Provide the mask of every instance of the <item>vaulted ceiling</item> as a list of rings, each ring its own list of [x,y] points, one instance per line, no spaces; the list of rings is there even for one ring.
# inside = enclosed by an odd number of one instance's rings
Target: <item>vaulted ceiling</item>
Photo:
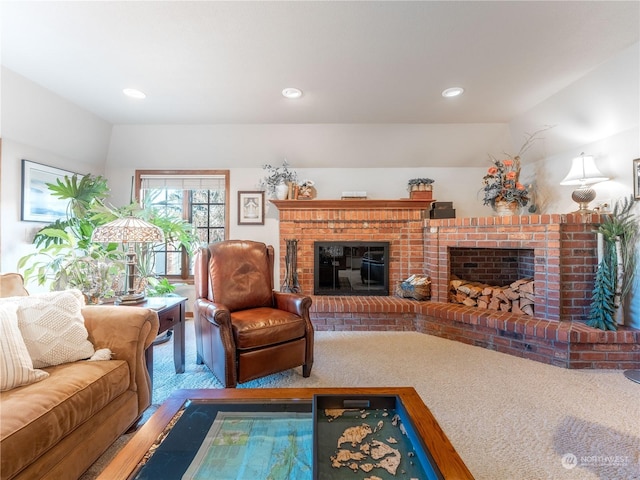
[[[520,116],[639,40],[639,2],[587,1],[435,1],[275,2],[174,1],[42,2],[2,1],[2,65],[114,124],[413,123],[504,123]],[[129,86],[145,91],[147,98],[141,101],[124,97],[121,90]],[[466,88],[463,96],[449,99],[441,97],[442,90],[453,85]],[[280,93],[284,87],[298,87],[304,91],[299,100],[286,100]]]

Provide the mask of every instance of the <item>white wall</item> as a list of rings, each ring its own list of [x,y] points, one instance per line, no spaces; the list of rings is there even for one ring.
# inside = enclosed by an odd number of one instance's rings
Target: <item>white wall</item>
[[[3,68],[1,90],[2,105],[0,119],[2,142],[2,149],[0,189],[0,272],[16,271],[19,257],[32,251],[31,243],[35,233],[46,224],[20,221],[21,191],[21,160],[24,159],[81,173],[103,174],[111,130],[111,125],[9,70]]]
[[[107,154],[111,132],[111,125],[105,121],[60,97],[6,68],[2,68],[0,131],[3,138],[58,155],[71,163],[65,167],[72,170],[75,165],[88,164],[103,169]]]
[[[509,123],[513,144],[519,144],[524,132],[532,132],[544,125],[555,125],[552,129],[545,133],[545,141],[538,144],[539,148],[533,148],[530,154],[532,158],[541,158],[545,156],[571,151],[617,135],[623,132],[638,128],[640,116],[640,43],[635,43],[599,66],[575,82]]]

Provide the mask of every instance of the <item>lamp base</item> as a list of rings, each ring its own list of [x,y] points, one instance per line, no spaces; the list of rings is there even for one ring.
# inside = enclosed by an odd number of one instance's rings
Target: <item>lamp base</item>
[[[120,305],[133,304],[141,303],[145,301],[146,301],[146,297],[144,293],[129,293],[131,294],[126,294],[120,297],[119,302]]]
[[[572,195],[572,199],[577,203],[578,203],[579,209],[570,213],[577,214],[591,214],[598,213],[593,210],[588,208],[590,203],[596,198],[596,193],[594,189],[587,186],[583,186],[573,191]]]
[[[593,214],[600,213],[596,211],[591,209],[586,208],[581,205],[580,204],[580,208],[577,210],[569,213],[572,214]]]

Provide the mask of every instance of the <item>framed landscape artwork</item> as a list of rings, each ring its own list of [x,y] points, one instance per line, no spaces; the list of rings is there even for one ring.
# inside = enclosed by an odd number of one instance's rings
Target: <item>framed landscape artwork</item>
[[[640,158],[633,160],[633,170],[634,190],[634,197],[636,200],[640,200]]]
[[[238,225],[264,225],[264,191],[238,191]]]
[[[57,179],[61,179],[66,176],[72,177],[76,172],[73,172],[22,159],[22,189],[21,220],[26,221],[50,223],[66,217],[66,209],[68,204],[68,200],[60,200],[52,195],[47,186],[48,183],[55,183]]]

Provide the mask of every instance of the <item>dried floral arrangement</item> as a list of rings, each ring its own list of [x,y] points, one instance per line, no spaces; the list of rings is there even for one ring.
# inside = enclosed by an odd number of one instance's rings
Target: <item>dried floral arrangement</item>
[[[488,169],[487,173],[483,178],[483,184],[484,186],[482,190],[484,195],[483,204],[494,208],[497,201],[516,202],[522,207],[526,206],[530,199],[530,191],[531,186],[526,186],[520,182],[521,163],[521,156],[537,141],[541,139],[539,134],[553,127],[547,126],[531,134],[525,134],[525,141],[516,155],[504,154],[507,158],[500,160],[491,155],[488,156],[492,159],[493,166]]]

